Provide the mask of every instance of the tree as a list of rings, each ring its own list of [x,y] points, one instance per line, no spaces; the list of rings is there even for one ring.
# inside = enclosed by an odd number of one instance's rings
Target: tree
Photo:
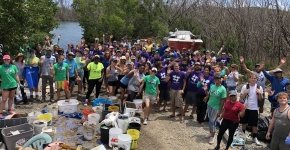
[[[25,46],[34,47],[38,43],[43,44],[44,39],[46,34],[47,36],[50,31],[54,28],[58,26],[58,22],[55,17],[55,15],[58,9],[57,4],[52,0],[1,0],[0,3],[0,18],[2,19],[0,23],[0,29],[1,33],[0,40],[4,46],[3,51],[4,54],[9,54],[14,55],[19,51],[19,47],[27,47]]]

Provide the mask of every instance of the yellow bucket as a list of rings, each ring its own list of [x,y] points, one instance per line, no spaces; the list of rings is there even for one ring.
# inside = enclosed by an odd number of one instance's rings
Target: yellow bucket
[[[128,129],[127,132],[127,134],[131,136],[132,138],[131,149],[135,149],[138,148],[138,138],[139,140],[140,132],[138,130],[134,129]]]
[[[108,111],[114,112],[118,112],[119,111],[119,107],[117,106],[109,106],[108,109]]]
[[[44,113],[46,114],[42,114],[38,115],[38,119],[40,120],[44,120],[48,122],[47,123],[48,126],[51,125],[52,118],[52,114],[50,113]]]

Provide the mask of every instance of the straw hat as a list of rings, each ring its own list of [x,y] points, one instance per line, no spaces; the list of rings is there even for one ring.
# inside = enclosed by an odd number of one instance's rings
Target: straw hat
[[[22,53],[18,53],[15,59],[15,60],[19,59],[17,58],[22,56],[24,61],[26,58],[26,56]]]

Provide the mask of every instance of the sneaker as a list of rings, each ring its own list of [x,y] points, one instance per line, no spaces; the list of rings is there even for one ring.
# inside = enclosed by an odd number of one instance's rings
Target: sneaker
[[[88,104],[88,102],[86,100],[84,103],[84,106],[87,106]]]
[[[256,136],[254,139],[253,137],[253,142],[257,143],[256,144],[260,146],[261,144],[258,140]]]
[[[147,119],[144,119],[143,124],[146,125],[147,125]]]
[[[152,120],[148,115],[147,120],[148,121],[152,121]]]
[[[209,134],[204,137],[207,139],[209,139],[211,136],[210,132]]]
[[[220,150],[220,146],[217,146],[213,149],[216,150]]]
[[[7,113],[11,114],[15,114],[16,113],[12,110],[11,110]]]
[[[214,142],[214,137],[210,137],[209,142],[209,144],[213,144]]]

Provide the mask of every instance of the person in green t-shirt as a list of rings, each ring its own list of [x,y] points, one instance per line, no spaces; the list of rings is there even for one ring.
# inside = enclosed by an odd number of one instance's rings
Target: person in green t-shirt
[[[2,99],[0,107],[0,116],[1,118],[3,114],[2,113],[6,103],[7,99],[8,98],[9,98],[8,105],[8,116],[9,114],[13,114],[16,113],[12,110],[11,110],[15,95],[15,92],[18,86],[18,85],[23,88],[23,86],[20,82],[18,75],[18,70],[16,66],[12,64],[11,65],[11,60],[9,55],[4,55],[3,58],[4,64],[0,66],[0,76],[2,83],[1,82],[2,95]]]
[[[205,137],[210,138],[209,143],[212,144],[214,143],[215,128],[215,122],[216,118],[220,115],[224,106],[225,101],[227,96],[226,88],[220,83],[222,83],[221,78],[223,77],[219,74],[214,74],[214,80],[215,84],[211,86],[209,92],[206,92],[207,95],[205,99],[209,98],[208,102],[207,111],[208,113],[210,134],[207,136]],[[204,91],[207,91],[207,86],[204,86]]]
[[[102,63],[98,61],[100,61],[100,57],[99,55],[95,55],[94,62],[89,63],[87,67],[87,68],[89,71],[88,90],[86,94],[86,98],[84,102],[84,105],[87,106],[88,104],[88,100],[94,88],[95,88],[96,92],[95,91],[96,97],[97,98],[98,98],[100,91],[101,86],[103,81],[104,73],[104,67]]]
[[[52,76],[56,77],[55,78],[57,90],[57,100],[60,100],[60,93],[61,89],[64,90],[66,97],[66,99],[70,99],[70,95],[69,86],[69,80],[66,78],[69,77],[69,70],[68,72],[69,67],[68,64],[63,62],[64,60],[64,56],[62,55],[61,54],[58,58],[58,63],[54,64],[52,67],[52,64],[50,68],[52,71]]]
[[[141,92],[145,83],[145,91],[144,98],[146,106],[145,105],[144,118],[143,124],[146,125],[147,125],[147,120],[150,120],[149,116],[152,110],[152,107],[155,102],[156,104],[156,101],[159,101],[159,91],[160,93],[158,86],[160,83],[160,82],[159,78],[155,76],[157,71],[157,67],[156,69],[155,67],[151,69],[150,74],[150,75],[145,76],[141,81],[138,79],[136,79],[140,82],[144,82],[144,84],[141,84],[140,90]],[[138,70],[134,72],[134,77],[136,78]]]

